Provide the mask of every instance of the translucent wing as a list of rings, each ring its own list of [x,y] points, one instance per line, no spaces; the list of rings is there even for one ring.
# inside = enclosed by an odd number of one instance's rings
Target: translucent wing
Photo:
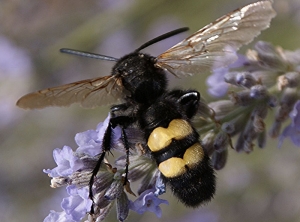
[[[213,67],[214,68],[225,66],[233,62],[236,58],[235,51],[241,47],[244,44],[251,42],[260,32],[268,27],[271,20],[276,14],[272,7],[272,3],[269,1],[260,1],[236,10],[218,19],[214,22],[206,26],[176,45],[171,48],[157,57],[157,66],[167,70],[177,76],[181,76],[192,75],[198,73],[202,73]]]
[[[104,77],[84,80],[56,87],[46,89],[31,93],[24,96],[17,101],[17,106],[24,109],[39,109],[44,108],[50,106],[68,106],[74,103],[80,103],[81,106],[85,108],[92,108],[96,106],[104,105],[114,103],[119,99],[124,97],[124,90],[121,83],[121,80],[112,76],[108,76]]]

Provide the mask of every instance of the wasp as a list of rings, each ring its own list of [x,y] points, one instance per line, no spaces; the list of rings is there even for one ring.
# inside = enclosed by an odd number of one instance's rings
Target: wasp
[[[93,198],[92,189],[95,177],[106,155],[111,148],[112,129],[117,126],[121,128],[123,144],[126,150],[127,161],[125,172],[125,184],[127,179],[129,160],[129,145],[126,128],[134,126],[144,132],[145,148],[149,151],[159,170],[165,183],[169,185],[176,197],[187,206],[194,207],[210,200],[215,192],[215,180],[214,171],[210,163],[210,158],[201,145],[200,136],[193,126],[193,120],[198,112],[200,100],[200,93],[195,90],[168,89],[167,75],[172,74],[178,77],[189,76],[200,74],[212,68],[225,66],[233,62],[236,58],[235,52],[243,45],[252,41],[260,32],[268,27],[271,20],[276,14],[272,7],[271,1],[261,1],[247,5],[221,17],[193,34],[156,57],[140,51],[157,42],[187,30],[186,27],[169,32],[151,40],[132,52],[118,59],[113,57],[70,49],[62,49],[60,52],[115,62],[110,75],[76,82],[31,93],[24,96],[18,100],[17,106],[26,109],[39,109],[51,106],[68,106],[74,103],[79,103],[82,107],[89,108],[110,104],[114,104],[110,110],[111,117],[103,139],[102,151],[99,155],[99,159],[90,179],[90,198]]]

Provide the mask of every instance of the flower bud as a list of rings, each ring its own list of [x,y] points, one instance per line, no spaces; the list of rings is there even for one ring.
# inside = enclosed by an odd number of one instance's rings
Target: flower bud
[[[255,44],[255,48],[257,51],[257,55],[261,66],[266,68],[278,70],[285,70],[286,66],[278,50],[278,48],[276,48],[271,44],[266,42],[260,41],[259,41]]]
[[[259,133],[258,137],[257,138],[257,144],[259,148],[264,148],[266,144],[266,130],[262,131],[264,132]]]
[[[244,134],[242,133],[241,132],[236,142],[235,149],[238,153],[239,152],[243,151],[244,143],[245,143]]]
[[[212,130],[205,134],[205,135],[202,140],[202,145],[205,150],[209,156],[214,152],[214,146],[213,146],[216,134],[214,134],[216,133]]]
[[[224,150],[220,152],[214,152],[212,158],[212,162],[214,169],[218,170],[222,169],[225,165],[227,161],[228,151],[226,148],[225,150]]]
[[[122,192],[120,196],[118,197],[116,202],[117,214],[117,218],[120,222],[125,220],[128,216],[129,212],[129,201],[127,196],[125,192]]]
[[[250,105],[253,100],[253,99],[250,95],[250,94],[249,90],[242,90],[244,91],[236,92],[230,92],[229,95],[228,95],[232,103],[237,104],[235,105],[246,106]]]
[[[109,172],[104,172],[98,175],[97,176],[94,182],[94,186],[95,193],[99,193],[103,191],[104,190],[109,188],[113,181],[114,174]]]
[[[220,119],[236,108],[233,102],[229,100],[218,100],[220,101],[212,102],[208,104],[210,108],[214,110],[215,114],[215,117],[217,120]]]
[[[295,103],[298,99],[297,90],[295,89],[290,88],[286,88],[284,92],[280,102],[280,106],[275,116],[276,121],[280,121],[282,122],[287,119],[289,114],[293,108],[293,107]]]
[[[238,86],[242,86],[248,88],[249,88],[257,84],[257,82],[254,77],[249,73],[251,72],[238,72],[236,76],[236,83]]]
[[[244,152],[249,153],[253,151],[253,146],[255,145],[251,142],[253,141],[245,141],[243,148]]]
[[[119,173],[115,173],[118,174],[117,176],[116,177],[117,177],[112,183],[108,189],[106,191],[104,195],[104,197],[108,200],[113,200],[117,198],[121,195],[122,192],[124,192],[123,185],[123,181],[119,178],[118,177],[119,174],[120,175],[120,173]]]
[[[268,93],[267,94],[267,90],[265,86],[261,85],[254,85],[256,86],[252,86],[250,90],[250,97],[256,99],[262,99],[266,97]]]
[[[216,136],[213,144],[214,150],[217,152],[221,152],[226,149],[227,149],[227,147],[229,143],[230,138],[229,137],[227,133],[223,131],[220,131]]]
[[[270,137],[275,138],[277,138],[279,135],[281,130],[282,122],[280,121],[275,121],[272,125],[270,131],[269,129],[269,133]]]
[[[260,133],[264,131],[265,129],[265,124],[262,118],[257,115],[255,115],[253,120],[253,124],[254,130],[256,133]]]
[[[221,129],[228,134],[230,134],[234,132],[235,128],[233,123],[231,122],[225,122],[224,124],[223,122]]]

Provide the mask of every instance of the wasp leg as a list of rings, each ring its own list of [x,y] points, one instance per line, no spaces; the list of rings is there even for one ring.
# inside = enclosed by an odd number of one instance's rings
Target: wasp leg
[[[115,127],[120,126],[121,130],[121,138],[124,145],[124,147],[126,151],[126,159],[125,174],[124,187],[127,183],[128,174],[129,158],[129,144],[127,135],[125,130],[127,126],[131,124],[135,121],[134,117],[132,117],[126,116],[126,110],[128,109],[128,105],[126,104],[119,104],[121,105],[116,105],[111,108],[111,113],[110,111],[111,117],[108,126],[105,131],[102,144],[102,150],[100,154],[99,153],[99,158],[95,167],[92,172],[92,174],[89,183],[89,197],[93,202],[94,204],[93,186],[95,179],[96,176],[100,168],[102,163],[104,160],[106,153],[110,151],[113,144],[112,143],[112,139],[113,133],[112,131]],[[92,205],[90,213],[92,214],[94,213],[94,209],[93,205]]]
[[[127,135],[125,129],[136,120],[135,119],[133,116],[130,116],[126,115],[126,111],[127,112],[129,107],[128,104],[119,104],[121,105],[116,105],[111,108],[111,112],[112,116],[111,120],[112,126],[114,129],[116,126],[120,126],[121,130],[121,137],[124,147],[126,151],[126,161],[125,172],[124,187],[127,183],[128,176],[129,158],[129,144]],[[120,115],[116,116],[116,114],[118,111]]]
[[[126,158],[125,175],[124,186],[126,185],[128,176],[129,158],[129,150],[130,148],[128,139],[126,131],[127,126],[131,124],[134,120],[134,118],[126,116],[120,116],[112,118],[111,123],[112,121],[112,128],[115,128],[116,126],[120,126],[121,130],[121,136],[122,142],[124,146],[126,153]]]
[[[122,127],[122,139],[126,152],[126,159],[125,174],[125,178],[124,183],[123,185],[125,186],[127,182],[128,176],[129,159],[129,145],[126,132],[125,133],[125,128]]]
[[[177,103],[181,104],[182,107],[186,114],[188,118],[192,118],[196,113],[198,109],[199,105],[200,97],[200,93],[196,91],[188,91],[179,98],[176,102]]]
[[[92,174],[89,183],[89,197],[93,202],[94,204],[93,188],[94,180],[97,174],[104,159],[106,153],[110,151],[111,145],[112,127],[111,123],[110,122],[104,134],[102,145],[102,151],[95,167],[92,172]],[[93,214],[94,212],[94,210],[93,205],[92,205],[90,213]]]

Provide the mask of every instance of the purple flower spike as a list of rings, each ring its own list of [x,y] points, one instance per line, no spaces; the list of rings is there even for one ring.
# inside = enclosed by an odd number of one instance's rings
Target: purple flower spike
[[[53,151],[53,156],[55,161],[57,165],[58,166],[51,170],[49,169],[43,171],[46,173],[51,177],[67,176],[72,174],[74,172],[83,167],[83,165],[81,161],[78,157],[75,156],[73,151],[70,147],[66,146],[65,146],[61,149],[58,148]]]
[[[72,185],[67,187],[67,192],[68,192],[70,196],[66,198],[64,198],[61,204],[62,209],[63,208],[67,215],[69,215],[72,220],[76,221],[80,221],[86,214],[86,213],[90,211],[92,204],[92,200],[87,196],[89,196],[89,192],[87,187],[81,188],[79,189],[75,187],[77,186]]]
[[[300,145],[300,100],[299,100],[295,103],[294,108],[290,114],[290,118],[292,119],[292,123],[284,129],[279,139],[279,147],[282,145],[283,141],[286,137],[290,137],[291,141],[297,146],[299,147]]]
[[[156,214],[156,216],[160,218],[162,214],[161,208],[159,206],[161,203],[168,204],[168,201],[160,199],[159,199],[155,193],[155,189],[149,189],[145,191],[133,202],[130,202],[130,209],[140,214],[142,214],[147,211],[148,211],[152,212]]]
[[[99,123],[96,130],[88,130],[84,132],[78,133],[76,134],[75,139],[76,143],[80,147],[75,151],[79,153],[84,153],[90,155],[90,156],[94,156],[100,153],[101,151],[102,142],[104,135],[105,131],[107,128],[109,123],[110,117],[110,115],[108,115],[104,122]]]

